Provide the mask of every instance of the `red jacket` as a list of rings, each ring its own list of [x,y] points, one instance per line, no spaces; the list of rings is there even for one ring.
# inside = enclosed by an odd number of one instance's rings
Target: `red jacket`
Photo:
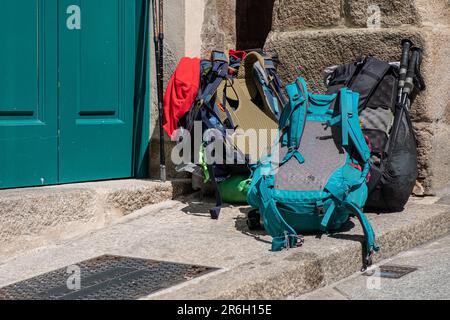
[[[164,121],[163,123],[164,129],[168,135],[172,138],[174,131],[178,129],[180,120],[190,109],[196,98],[200,83],[200,58],[193,58],[183,57],[180,61],[174,73],[169,81],[164,98]]]

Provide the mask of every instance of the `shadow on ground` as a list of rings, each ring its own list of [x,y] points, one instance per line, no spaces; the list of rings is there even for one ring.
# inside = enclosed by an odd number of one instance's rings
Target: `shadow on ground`
[[[254,240],[268,244],[271,244],[271,241],[263,227],[257,230],[250,230],[247,224],[247,217],[249,212],[253,210],[250,206],[244,206],[238,207],[224,203],[222,209],[235,208],[241,213],[234,218],[235,226],[236,230],[246,236],[253,238]],[[210,219],[210,215],[209,211],[214,205],[213,199],[200,193],[195,194],[182,200],[186,206],[180,210],[187,215],[196,216],[207,219]],[[331,238],[339,239],[347,241],[360,242],[364,248],[364,239],[363,235],[355,234],[349,234],[356,226],[352,219],[343,225],[341,229],[335,231],[331,231],[327,233],[318,232],[310,233],[303,233],[302,236],[311,236],[321,240],[323,236],[327,236]],[[362,250],[362,258],[363,260],[364,250]]]
[[[235,218],[235,227],[238,231],[247,236],[251,237],[257,241],[269,244],[271,244],[271,241],[263,239],[262,238],[262,237],[266,237],[268,235],[266,231],[262,228],[258,230],[250,230],[247,224],[247,217],[248,213],[253,209],[250,207],[244,207],[246,208],[241,208],[238,210],[243,214]]]

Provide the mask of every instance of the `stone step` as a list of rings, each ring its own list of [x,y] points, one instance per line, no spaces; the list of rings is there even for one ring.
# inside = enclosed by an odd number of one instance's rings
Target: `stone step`
[[[175,180],[164,183],[156,181],[130,179],[99,182],[82,183],[56,186],[5,190],[0,190],[0,251],[0,255],[24,249],[52,243],[58,240],[75,236],[116,223],[129,214],[146,206],[163,202],[189,192],[191,188],[191,179]]]

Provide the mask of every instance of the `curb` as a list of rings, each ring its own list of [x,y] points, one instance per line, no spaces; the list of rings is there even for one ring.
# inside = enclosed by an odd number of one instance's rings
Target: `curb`
[[[228,299],[234,300],[243,299],[280,299],[298,296],[341,280],[361,270],[362,264],[362,230],[356,222],[354,228],[350,231],[316,239],[312,236],[307,236],[305,246],[301,248],[273,254],[269,259],[256,260],[207,278],[177,290],[167,291],[147,297],[151,299]],[[412,204],[402,213],[383,215],[368,214],[377,235],[377,240],[382,249],[374,258],[375,263],[404,251],[440,237],[450,232],[450,206],[435,204]]]

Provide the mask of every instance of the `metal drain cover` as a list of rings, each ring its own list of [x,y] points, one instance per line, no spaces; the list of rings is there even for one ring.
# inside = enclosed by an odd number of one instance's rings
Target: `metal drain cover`
[[[7,300],[11,299],[18,300],[127,300],[143,298],[158,291],[204,275],[218,269],[199,266],[125,257],[106,255],[53,271],[0,289],[0,300]]]
[[[404,276],[417,270],[417,268],[404,266],[390,265],[384,265],[374,269],[373,270],[367,271],[363,274],[366,276],[377,276],[383,278],[398,279]]]

